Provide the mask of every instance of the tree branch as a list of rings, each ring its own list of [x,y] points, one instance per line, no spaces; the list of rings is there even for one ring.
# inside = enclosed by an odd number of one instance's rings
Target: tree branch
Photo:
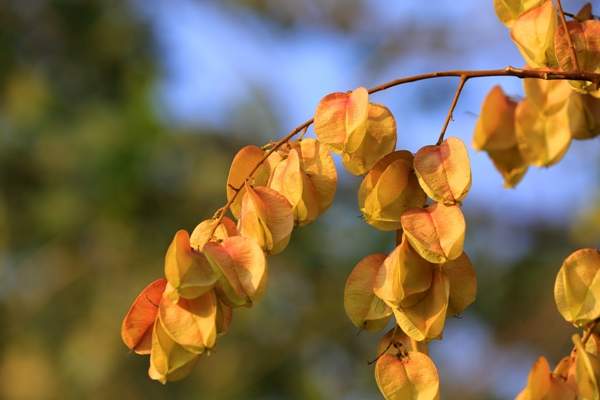
[[[563,80],[586,81],[596,84],[600,84],[600,73],[583,72],[579,71],[571,72],[547,69],[526,69],[509,66],[501,69],[477,70],[454,70],[425,73],[396,79],[371,88],[367,91],[372,94],[405,84],[425,80],[446,77],[460,77],[461,81],[455,95],[440,137],[443,141],[443,136],[461,91],[466,81],[473,78],[492,77],[514,77],[524,79]],[[261,160],[246,177],[245,181],[251,179],[259,168],[269,157],[273,153],[299,133],[313,124],[314,120],[311,118],[295,128],[273,145],[265,154]],[[238,196],[244,184],[237,188],[233,188],[234,193],[224,206],[219,209],[212,218],[217,220],[208,236],[212,238],[218,226],[222,221],[226,213]]]

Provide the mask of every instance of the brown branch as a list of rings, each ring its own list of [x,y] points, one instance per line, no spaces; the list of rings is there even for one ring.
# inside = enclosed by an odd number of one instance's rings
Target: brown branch
[[[460,78],[459,84],[457,88],[452,101],[443,126],[439,137],[437,143],[438,146],[443,142],[446,130],[451,120],[453,120],[453,113],[456,106],[461,93],[465,84],[468,79],[468,77],[463,74]]]
[[[501,69],[477,70],[454,70],[425,73],[401,78],[390,81],[374,87],[368,90],[369,94],[373,94],[400,85],[430,79],[446,77],[457,77],[461,78],[461,85],[458,86],[461,90],[467,80],[472,78],[510,76],[522,79],[564,80],[587,81],[596,84],[600,83],[600,73],[582,72],[578,71],[574,72],[570,72],[546,69],[526,69],[509,66]],[[245,180],[246,181],[252,178],[258,169],[268,158],[273,153],[299,133],[310,126],[315,121],[311,118],[295,128],[277,142],[267,151],[262,159],[251,171],[247,176]],[[211,230],[209,237],[213,237],[218,226],[222,221],[225,215],[239,194],[243,187],[243,183],[241,187],[233,188],[234,193],[224,206],[217,210],[213,218],[216,222]],[[459,89],[455,95],[456,102],[460,93]],[[449,112],[450,118],[453,106]]]
[[[577,58],[576,52],[567,24],[564,11],[562,7],[561,0],[557,0],[557,5],[559,12],[559,18],[561,22],[562,26],[565,31],[567,41],[569,48],[571,58],[576,71],[580,70]]]

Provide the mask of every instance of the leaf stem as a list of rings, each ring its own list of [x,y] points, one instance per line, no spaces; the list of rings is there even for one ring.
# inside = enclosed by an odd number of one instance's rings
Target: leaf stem
[[[453,113],[458,102],[458,100],[466,82],[469,78],[465,75],[461,75],[460,78],[459,84],[456,90],[448,112],[441,131],[440,135],[436,144],[439,145],[443,142],[446,131],[449,124],[452,119],[453,121]]]

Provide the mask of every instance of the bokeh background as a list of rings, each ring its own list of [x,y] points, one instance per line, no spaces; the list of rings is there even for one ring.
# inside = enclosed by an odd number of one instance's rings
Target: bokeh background
[[[230,161],[240,146],[276,139],[310,116],[322,95],[425,71],[461,68],[492,68],[523,64],[504,27],[496,20],[491,0],[388,1],[384,0],[137,0],[1,0],[0,17],[0,398],[7,399],[379,399],[369,360],[375,356],[379,334],[358,333],[345,316],[342,301],[345,278],[359,259],[372,252],[392,250],[392,237],[371,229],[358,218],[356,191],[360,180],[342,172],[335,205],[318,222],[294,232],[292,244],[283,254],[271,258],[269,289],[265,299],[252,309],[237,311],[231,331],[186,380],[163,386],[146,378],[147,359],[130,354],[119,339],[120,321],[136,294],[150,281],[161,275],[164,252],[177,228],[192,229],[224,202],[224,184]],[[465,206],[468,223],[467,249],[477,268],[480,297],[461,318],[448,321],[444,340],[430,345],[441,375],[444,399],[510,399],[523,387],[531,364],[540,353],[554,362],[569,351],[572,328],[558,316],[552,296],[554,277],[563,259],[578,246],[598,246],[600,239],[599,180],[600,141],[576,142],[557,167],[531,170],[516,190],[506,190],[486,155],[471,151],[474,184]],[[414,151],[437,138],[457,80],[439,79],[399,87],[373,97],[391,108],[398,120],[398,146]],[[461,98],[448,133],[469,142],[484,94],[498,82],[513,96],[522,96],[521,81],[511,78],[470,80]],[[583,1],[563,1],[568,11],[576,12]]]

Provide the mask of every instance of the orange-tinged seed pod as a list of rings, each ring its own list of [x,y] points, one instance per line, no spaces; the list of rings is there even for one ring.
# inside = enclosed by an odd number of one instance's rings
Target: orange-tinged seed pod
[[[203,353],[207,349],[214,347],[217,334],[216,320],[217,308],[217,299],[213,290],[193,299],[180,298],[176,301],[172,300],[169,296],[165,296],[162,300],[159,307],[159,317],[163,328],[170,338],[188,351],[199,354]]]
[[[246,180],[251,172],[256,168],[256,171],[249,183],[258,186],[266,186],[271,172],[269,166],[269,162],[261,163],[266,154],[264,150],[254,145],[249,145],[241,149],[235,156],[231,164],[227,181],[226,191],[229,202],[239,188],[240,192],[231,205],[230,209],[233,215],[238,219],[240,212],[242,199],[244,193]]]
[[[185,378],[191,371],[195,365],[198,359],[198,355],[185,349],[170,338],[163,328],[158,317],[154,324],[152,338],[152,347],[150,355],[150,366],[148,372],[151,379],[156,380],[164,384],[169,381],[174,381]]]
[[[154,281],[144,288],[141,293],[137,296],[123,320],[121,328],[121,337],[126,346],[138,354],[150,354],[152,331],[158,310],[158,306],[160,302],[167,283],[166,279],[162,278]]]
[[[459,138],[450,137],[439,145],[432,145],[421,148],[416,154],[413,162],[416,175],[422,188],[433,200],[449,205],[462,201],[466,196],[471,186],[471,172],[469,159],[467,150],[463,142]]]
[[[262,250],[254,240],[241,236],[224,239],[221,243],[210,242],[205,245],[204,250],[209,261],[215,270],[219,272],[220,276],[216,289],[220,299],[227,305],[231,307],[250,306],[263,294],[267,280],[267,266],[265,256]]]
[[[440,203],[436,203],[426,208],[417,208],[406,211],[401,218],[402,227],[410,244],[422,257],[431,262],[440,264],[458,258],[462,253],[466,228],[466,224],[460,206],[446,206]]]
[[[175,291],[172,293],[175,297],[180,296],[186,298],[195,298],[205,293],[213,288],[219,277],[213,270],[203,254],[192,249],[189,235],[186,230],[181,230],[176,233],[166,253],[164,270],[166,279]]]
[[[242,236],[253,239],[262,249],[270,254],[276,254],[284,250],[287,245],[288,245],[294,224],[292,207],[287,199],[275,190],[265,187],[257,187],[253,188],[248,185],[244,195],[239,223],[239,231]]]

